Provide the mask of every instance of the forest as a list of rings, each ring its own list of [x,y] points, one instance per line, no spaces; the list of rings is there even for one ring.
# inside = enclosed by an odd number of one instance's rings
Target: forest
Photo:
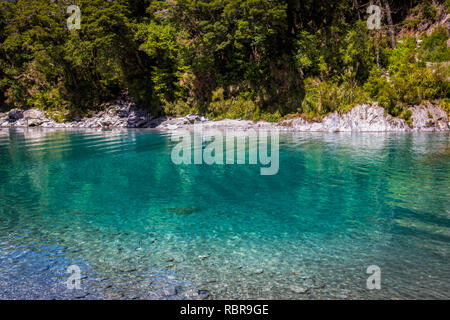
[[[344,112],[359,103],[378,102],[389,114],[408,120],[411,115],[407,107],[430,101],[450,110],[449,62],[450,58],[449,31],[445,26],[428,28],[450,13],[450,0],[322,0],[109,0],[19,0],[0,2],[0,107],[4,110],[15,108],[40,108],[61,122],[101,109],[104,103],[123,95],[155,115],[182,115],[200,113],[214,119],[231,118],[274,121],[295,115],[319,119],[332,111]],[[381,10],[381,28],[368,30],[369,5],[377,5]],[[69,29],[67,23],[71,14],[66,11],[70,5],[78,5],[81,15],[80,28]]]

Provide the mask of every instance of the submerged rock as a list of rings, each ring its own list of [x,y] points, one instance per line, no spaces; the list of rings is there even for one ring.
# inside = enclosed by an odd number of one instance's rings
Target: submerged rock
[[[256,275],[264,273],[264,270],[262,269],[257,269],[253,271],[250,275]]]
[[[197,208],[185,207],[181,207],[179,208],[170,208],[166,209],[166,212],[170,213],[179,214],[191,214],[200,210]]]
[[[302,294],[306,293],[309,289],[310,288],[299,287],[301,286],[295,286],[293,285],[289,287],[292,292],[293,290],[293,292],[298,294]]]
[[[209,298],[210,294],[208,290],[204,289],[201,289],[197,291],[197,293],[200,299],[205,299]]]

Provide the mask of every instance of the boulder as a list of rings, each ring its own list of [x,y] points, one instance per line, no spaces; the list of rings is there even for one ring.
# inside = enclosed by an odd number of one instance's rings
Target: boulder
[[[27,124],[29,127],[33,127],[42,125],[44,121],[43,119],[29,119],[27,120]]]
[[[412,123],[414,130],[423,131],[444,131],[450,129],[449,124],[449,118],[447,113],[441,108],[432,104],[433,103],[429,103],[425,105],[414,106],[410,108],[412,115]]]
[[[185,117],[186,123],[194,124],[195,122],[199,122],[204,121],[204,117],[202,115],[198,114],[190,114],[186,116]]]
[[[395,118],[389,115],[387,115],[385,109],[375,104],[365,104],[356,106],[349,111],[339,116],[336,112],[331,115],[325,117],[322,122],[324,126],[325,131],[354,131],[359,132],[363,131],[367,132],[390,131],[406,131],[409,129],[404,120]]]
[[[8,116],[9,120],[16,121],[24,117],[23,112],[22,110],[18,109],[13,109],[9,111]]]
[[[112,122],[110,118],[108,117],[105,118],[100,120],[101,122],[101,126],[104,127],[108,127],[112,125]]]
[[[280,125],[295,131],[306,131],[345,132],[361,132],[394,131],[410,131],[409,127],[403,119],[394,118],[386,113],[384,109],[376,104],[365,104],[361,105],[358,105],[347,112],[342,114],[335,112],[324,117],[322,121],[320,122],[308,120],[300,117],[282,121]]]
[[[43,111],[36,109],[30,109],[23,112],[23,117],[27,119],[44,119],[45,117],[45,115]]]
[[[41,124],[49,120],[46,117],[44,112],[40,110],[36,109],[30,109],[23,112],[23,116],[26,121],[26,125],[31,127],[36,126],[40,126]]]
[[[146,126],[149,120],[150,119],[144,118],[146,117],[141,117],[139,121],[138,121],[134,124],[135,126],[133,127],[137,128],[141,128]]]
[[[127,118],[129,116],[129,112],[128,108],[124,108],[116,110],[116,115],[121,118]]]

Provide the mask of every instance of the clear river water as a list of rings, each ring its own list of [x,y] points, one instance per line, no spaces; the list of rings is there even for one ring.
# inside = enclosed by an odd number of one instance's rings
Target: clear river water
[[[82,131],[78,130],[17,128],[0,130],[0,299],[356,299],[450,298],[450,133],[280,133],[279,168],[277,175],[260,175],[260,165],[177,165],[170,159],[174,145],[169,133],[149,130]],[[373,265],[380,267],[381,289],[369,290],[366,285],[368,267]],[[69,289],[67,268],[73,265],[80,267],[80,289]]]

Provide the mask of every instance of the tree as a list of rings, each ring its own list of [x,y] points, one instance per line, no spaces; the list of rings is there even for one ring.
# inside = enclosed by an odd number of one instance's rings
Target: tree
[[[394,26],[390,7],[389,2],[388,0],[380,0],[383,2],[386,13],[388,24],[388,25],[391,41],[392,46],[395,50],[396,46],[396,35]]]

